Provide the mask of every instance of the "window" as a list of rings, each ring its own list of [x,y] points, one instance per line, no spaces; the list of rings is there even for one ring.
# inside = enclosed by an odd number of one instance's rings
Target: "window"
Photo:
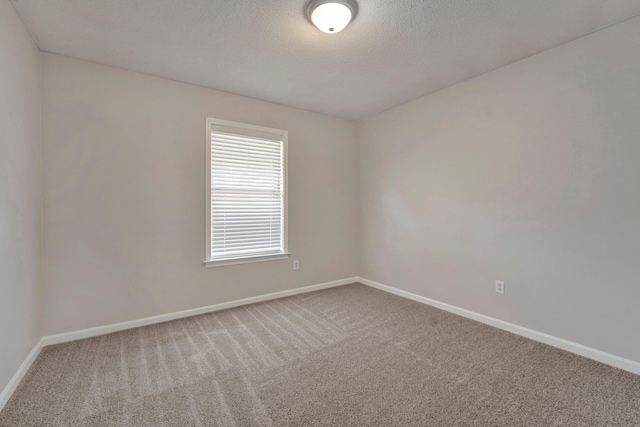
[[[207,248],[205,266],[216,266],[288,258],[287,242],[287,132],[279,130],[208,118],[207,126]]]

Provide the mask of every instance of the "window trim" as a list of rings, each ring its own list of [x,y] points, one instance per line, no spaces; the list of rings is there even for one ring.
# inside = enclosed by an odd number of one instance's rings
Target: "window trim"
[[[287,259],[290,255],[288,248],[288,131],[231,121],[206,117],[206,123],[205,136],[206,146],[205,167],[206,173],[205,190],[206,210],[205,215],[206,227],[205,250],[205,259],[202,264],[206,267],[215,267],[267,261]],[[248,131],[276,135],[282,139],[283,145],[283,154],[282,158],[283,168],[283,208],[282,215],[283,253],[264,255],[235,257],[222,259],[211,260],[211,128],[215,125],[227,127]]]

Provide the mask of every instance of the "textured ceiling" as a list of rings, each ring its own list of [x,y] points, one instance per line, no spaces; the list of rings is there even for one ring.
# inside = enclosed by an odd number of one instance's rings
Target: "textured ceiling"
[[[576,38],[602,27],[640,13],[640,0],[359,0],[360,11],[354,22],[341,33],[330,35],[320,32],[303,17],[305,0],[13,0],[13,4],[42,50],[88,60],[350,119],[366,117]]]

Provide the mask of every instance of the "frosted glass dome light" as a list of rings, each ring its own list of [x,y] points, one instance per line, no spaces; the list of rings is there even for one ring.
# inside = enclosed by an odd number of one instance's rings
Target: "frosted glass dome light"
[[[312,0],[307,7],[307,17],[317,28],[326,33],[333,34],[342,31],[351,21],[355,16],[357,12],[357,4],[352,0]]]

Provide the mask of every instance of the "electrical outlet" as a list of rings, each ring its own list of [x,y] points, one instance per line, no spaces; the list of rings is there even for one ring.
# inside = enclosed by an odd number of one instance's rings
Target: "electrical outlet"
[[[298,260],[294,260],[293,263],[293,268],[294,270],[298,270],[299,268],[299,262]]]
[[[505,290],[505,285],[504,281],[496,281],[496,285],[495,289],[497,293],[504,294]]]

